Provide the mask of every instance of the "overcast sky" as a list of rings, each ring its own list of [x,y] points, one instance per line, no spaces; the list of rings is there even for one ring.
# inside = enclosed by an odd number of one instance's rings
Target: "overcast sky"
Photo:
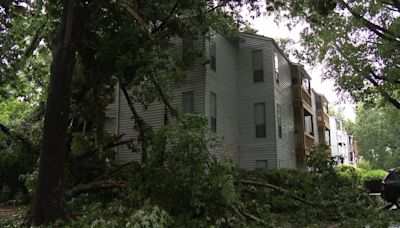
[[[330,103],[334,105],[336,110],[340,107],[344,108],[344,113],[345,117],[354,120],[355,116],[354,105],[352,104],[345,104],[340,97],[338,97],[334,89],[334,85],[333,81],[327,80],[322,80],[321,73],[321,67],[317,67],[314,69],[307,65],[303,66],[312,78],[311,84],[315,91],[324,94]],[[299,26],[289,31],[285,25],[278,25],[273,21],[273,17],[261,16],[253,20],[249,19],[254,29],[258,30],[258,34],[262,35],[276,39],[283,38],[290,38],[295,41],[299,41],[300,37],[300,31],[305,27]],[[291,61],[295,61],[292,57]]]

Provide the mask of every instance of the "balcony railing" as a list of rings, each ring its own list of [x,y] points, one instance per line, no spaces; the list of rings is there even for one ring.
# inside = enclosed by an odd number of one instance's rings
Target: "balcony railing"
[[[310,94],[308,93],[307,92],[303,87],[301,87],[302,99],[308,106],[309,104],[309,107],[312,107],[312,103]]]
[[[314,146],[314,137],[311,135],[305,132],[304,135],[304,140],[305,148],[310,148]]]

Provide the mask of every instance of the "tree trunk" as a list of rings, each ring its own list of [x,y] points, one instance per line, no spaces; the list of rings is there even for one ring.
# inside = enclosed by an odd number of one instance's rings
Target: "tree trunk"
[[[54,41],[53,60],[51,66],[50,79],[47,98],[42,143],[42,148],[40,156],[39,174],[30,217],[30,222],[35,225],[47,223],[66,216],[66,212],[63,203],[64,164],[66,153],[66,132],[68,124],[69,115],[71,79],[72,79],[75,61],[76,43],[78,31],[76,28],[77,24],[76,17],[74,10],[74,0],[63,0],[63,5],[62,18],[58,33]]]

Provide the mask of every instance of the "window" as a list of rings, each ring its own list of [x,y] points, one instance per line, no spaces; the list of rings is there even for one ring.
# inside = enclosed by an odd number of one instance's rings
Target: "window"
[[[278,128],[278,134],[279,138],[282,138],[282,106],[279,104],[277,104],[277,112]]]
[[[331,144],[330,137],[330,130],[325,130],[325,141],[327,145],[330,145]]]
[[[304,116],[304,120],[305,130],[304,128],[305,132],[306,132],[312,135],[314,135],[313,126],[313,122],[312,120],[313,116],[311,115],[306,115],[308,116]]]
[[[182,112],[185,113],[192,113],[193,111],[193,92],[185,92],[183,93],[182,94]]]
[[[311,93],[310,81],[307,77],[306,79],[303,75],[302,80],[302,85],[305,90],[309,93]]]
[[[260,170],[261,169],[268,169],[268,160],[256,160],[256,169]]]
[[[217,112],[216,95],[215,93],[211,92],[210,97],[210,114],[211,130],[214,132],[216,132],[216,116]]]
[[[216,71],[216,45],[214,41],[212,41],[210,45],[210,58],[211,60],[210,64],[210,68],[214,71]]]
[[[279,57],[277,52],[274,52],[274,63],[275,73],[274,71],[276,81],[279,85]]]
[[[256,138],[261,138],[266,137],[266,133],[265,118],[265,103],[255,103],[254,106],[255,118]]]
[[[253,74],[253,80],[255,83],[258,82],[262,82],[264,81],[263,72],[263,53],[261,49],[257,50],[253,50],[252,53]]]
[[[182,38],[182,60],[185,65],[189,65],[192,63],[194,56],[194,51],[193,36],[187,31],[185,31]]]

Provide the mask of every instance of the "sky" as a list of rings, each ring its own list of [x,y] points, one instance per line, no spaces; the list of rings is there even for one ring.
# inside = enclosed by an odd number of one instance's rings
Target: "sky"
[[[316,92],[324,94],[328,101],[333,105],[336,110],[343,109],[343,113],[346,119],[354,120],[356,115],[355,114],[354,104],[349,104],[349,102],[345,102],[336,94],[334,86],[334,82],[331,80],[322,80],[322,66],[318,66],[312,69],[309,65],[304,65],[306,70],[312,78],[311,83],[312,87]],[[249,19],[252,28],[256,29],[258,32],[258,34],[276,39],[285,38],[291,38],[296,42],[300,40],[300,31],[303,29],[305,25],[300,25],[290,30],[286,26],[282,24],[278,25],[272,20],[275,19],[271,16],[261,16],[254,19]],[[292,58],[290,59],[293,61],[295,60]]]

